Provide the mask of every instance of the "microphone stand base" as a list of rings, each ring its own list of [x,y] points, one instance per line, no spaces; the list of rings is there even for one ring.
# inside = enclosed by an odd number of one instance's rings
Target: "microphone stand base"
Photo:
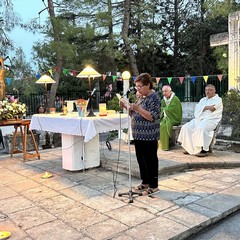
[[[128,191],[130,192],[123,193],[119,193],[118,196],[120,197],[126,195],[130,196],[129,197],[129,203],[133,203],[133,196],[135,195],[142,196],[142,193],[138,192],[134,192],[131,190]]]
[[[95,117],[96,116],[91,108],[87,116],[85,117]]]

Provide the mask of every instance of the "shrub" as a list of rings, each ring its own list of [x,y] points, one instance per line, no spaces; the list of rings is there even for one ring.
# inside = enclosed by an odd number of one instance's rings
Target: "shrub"
[[[240,126],[239,122],[240,116],[240,91],[235,89],[232,89],[222,98],[223,102],[223,111],[222,124],[232,125],[233,126],[233,130],[231,139],[234,140],[240,140]]]
[[[108,101],[107,104],[107,109],[110,110],[114,110],[118,112],[121,112],[122,110],[122,109],[119,105],[119,99],[116,97],[114,97],[114,98]]]

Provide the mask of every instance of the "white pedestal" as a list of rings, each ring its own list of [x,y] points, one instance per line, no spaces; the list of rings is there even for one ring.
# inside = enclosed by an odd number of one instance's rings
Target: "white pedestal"
[[[62,149],[63,169],[69,170],[72,171],[80,170],[100,166],[100,162],[99,141],[99,134],[96,135],[93,139],[86,143],[85,144],[83,140],[84,138],[85,137],[72,135],[62,134]]]

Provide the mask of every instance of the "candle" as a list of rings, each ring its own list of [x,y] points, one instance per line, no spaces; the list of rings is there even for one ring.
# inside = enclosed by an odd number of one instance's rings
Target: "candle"
[[[102,116],[106,116],[107,115],[106,104],[107,103],[100,103],[99,106],[99,115]]]
[[[67,107],[65,105],[63,108],[63,113],[65,116],[68,112]]]
[[[67,102],[67,109],[68,113],[72,113],[74,109],[74,104],[73,106],[74,102],[72,99],[72,101],[70,100],[65,102]]]
[[[51,114],[55,114],[56,110],[56,108],[50,108],[50,112]]]

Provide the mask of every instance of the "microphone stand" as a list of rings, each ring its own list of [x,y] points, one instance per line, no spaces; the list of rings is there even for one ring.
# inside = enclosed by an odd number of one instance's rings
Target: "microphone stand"
[[[129,191],[124,193],[119,193],[118,195],[119,197],[127,195],[129,196],[129,203],[133,203],[133,196],[136,195],[140,196],[143,195],[139,192],[133,192],[132,189],[132,184],[131,167],[131,159],[130,142],[130,118],[128,115],[128,155],[129,171]],[[127,108],[128,112],[129,114],[129,108]]]
[[[92,99],[94,92],[95,94],[96,88],[94,88],[93,91],[88,91],[89,95],[89,112],[87,116],[88,117],[95,117],[96,116],[93,111],[92,103]]]

